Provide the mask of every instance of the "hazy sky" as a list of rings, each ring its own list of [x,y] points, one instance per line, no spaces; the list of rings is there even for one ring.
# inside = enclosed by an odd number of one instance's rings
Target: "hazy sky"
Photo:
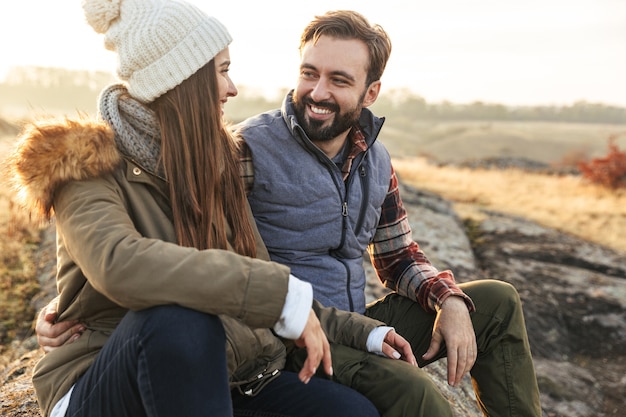
[[[461,103],[477,100],[515,105],[570,104],[579,100],[626,106],[626,0],[365,0],[318,0],[311,2],[292,0],[233,0],[211,1],[191,1],[226,24],[234,39],[230,49],[233,62],[231,73],[235,83],[271,91],[276,88],[293,86],[297,74],[299,34],[313,16],[331,9],[345,8],[360,11],[371,21],[382,25],[390,34],[393,44],[393,52],[383,79],[383,90],[398,87],[407,87],[430,102],[446,100]],[[1,2],[0,7],[0,78],[11,65],[59,66],[114,71],[116,55],[104,49],[101,38],[85,23],[79,0],[21,0]]]

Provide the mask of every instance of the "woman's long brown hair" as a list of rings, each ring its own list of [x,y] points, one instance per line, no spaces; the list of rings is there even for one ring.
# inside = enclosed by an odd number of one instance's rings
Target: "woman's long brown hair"
[[[150,106],[156,113],[161,129],[161,158],[169,188],[175,229],[179,245],[202,249],[214,248],[227,249],[227,223],[232,231],[231,244],[235,251],[243,255],[256,256],[256,244],[250,219],[245,208],[246,198],[240,174],[236,142],[222,120],[214,60],[211,61],[182,83],[155,100]]]

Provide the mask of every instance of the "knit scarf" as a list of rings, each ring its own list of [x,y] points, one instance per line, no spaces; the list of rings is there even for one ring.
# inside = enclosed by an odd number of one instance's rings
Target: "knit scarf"
[[[155,174],[162,174],[162,166],[159,166],[159,160],[161,144],[161,135],[159,126],[154,112],[140,102],[130,96],[126,87],[121,84],[112,84],[104,89],[100,95],[99,102],[99,112],[101,116],[112,128],[115,134],[115,141],[118,148],[122,153],[147,170]]]

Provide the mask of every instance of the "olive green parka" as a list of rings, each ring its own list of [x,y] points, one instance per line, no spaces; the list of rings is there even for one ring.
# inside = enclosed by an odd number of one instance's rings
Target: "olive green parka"
[[[28,126],[18,139],[17,146],[8,161],[18,194],[30,212],[55,221],[57,230],[57,283],[59,294],[59,320],[80,320],[88,328],[78,340],[46,354],[36,366],[32,380],[44,415],[49,415],[53,406],[88,368],[117,325],[128,310],[139,310],[159,305],[174,304],[220,316],[224,324],[228,341],[226,346],[231,385],[261,388],[263,384],[246,385],[262,376],[268,379],[284,366],[288,343],[278,338],[269,330],[280,317],[288,287],[289,268],[271,261],[256,229],[257,258],[244,257],[229,250],[198,250],[177,245],[174,231],[166,181],[120,153],[115,144],[113,131],[104,121],[66,120],[44,121]],[[365,350],[368,333],[382,323],[360,315],[322,307],[314,302],[315,310],[330,341]],[[241,208],[251,214],[247,205]]]

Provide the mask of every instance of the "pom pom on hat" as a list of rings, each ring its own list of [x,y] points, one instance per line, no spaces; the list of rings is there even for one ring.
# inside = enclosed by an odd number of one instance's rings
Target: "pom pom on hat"
[[[103,33],[105,47],[118,53],[117,75],[126,85],[131,96],[144,103],[150,102],[187,79],[229,45],[232,39],[226,28],[216,19],[207,15],[195,6],[180,0],[83,0],[83,9],[87,21],[97,33]]]
[[[97,0],[83,0],[82,4],[85,16],[88,22],[97,33],[102,34],[108,30],[112,22],[120,16],[120,0],[111,0],[107,1]]]

